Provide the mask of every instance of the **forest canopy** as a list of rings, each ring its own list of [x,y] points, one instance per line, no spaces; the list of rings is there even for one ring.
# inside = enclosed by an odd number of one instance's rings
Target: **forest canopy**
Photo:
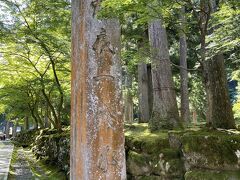
[[[140,80],[146,64],[150,68],[155,55],[153,48],[149,39],[149,33],[150,23],[157,19],[161,19],[163,26],[166,31],[169,57],[177,103],[177,111],[188,108],[187,119],[192,119],[193,113],[197,113],[198,121],[205,121],[208,111],[206,104],[209,104],[205,85],[207,68],[206,62],[212,59],[218,54],[222,54],[225,62],[229,90],[235,118],[240,118],[238,90],[237,82],[240,76],[238,67],[240,55],[239,50],[240,45],[239,32],[240,15],[239,4],[237,0],[226,1],[186,0],[179,1],[159,0],[150,1],[142,0],[104,0],[97,14],[98,19],[115,18],[120,19],[121,27],[121,38],[122,42],[121,57],[123,69],[123,86],[124,102],[128,104],[130,109],[124,111],[133,113],[125,116],[131,121],[141,121],[142,107],[144,97],[140,97],[142,84]],[[1,74],[0,84],[1,88],[0,95],[1,99],[0,104],[1,113],[5,113],[8,119],[22,119],[29,117],[36,126],[44,127],[44,119],[48,119],[55,128],[61,129],[61,125],[69,125],[70,103],[70,64],[71,4],[69,0],[59,0],[55,1],[49,0],[40,1],[34,0],[23,0],[19,1],[9,0],[2,0],[0,18],[1,60],[0,64]],[[181,99],[183,95],[182,88],[181,72],[189,77],[184,91],[188,91],[185,98],[189,99],[189,105],[182,106]],[[154,95],[149,95],[149,120],[152,113],[152,106]],[[180,61],[183,51],[186,51],[185,64]],[[181,49],[181,39],[187,50]]]

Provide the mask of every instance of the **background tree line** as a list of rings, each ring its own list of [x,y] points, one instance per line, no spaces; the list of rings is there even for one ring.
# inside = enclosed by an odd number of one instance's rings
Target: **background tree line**
[[[25,119],[31,118],[36,128],[41,127],[48,127],[51,123],[54,128],[61,129],[62,125],[69,125],[70,99],[70,67],[70,1],[33,1],[1,1],[2,9],[1,20],[1,68],[1,110],[6,113],[8,119],[17,118]]]
[[[189,0],[176,1],[164,0],[155,0],[150,2],[145,0],[124,0],[120,1],[114,0],[103,0],[98,18],[120,18],[122,33],[122,61],[124,72],[123,87],[125,107],[125,121],[132,122],[135,116],[139,122],[149,122],[151,129],[155,130],[164,128],[171,129],[190,125],[195,111],[200,120],[206,120],[209,126],[225,128],[231,128],[235,126],[233,114],[228,93],[227,80],[239,80],[239,74],[239,34],[240,30],[238,25],[240,20],[239,4],[237,0],[226,1],[200,0],[193,1]],[[70,0],[46,0],[42,1],[32,0],[15,1],[11,0],[2,0],[0,18],[1,57],[0,66],[1,71],[0,80],[0,111],[6,113],[8,119],[30,120],[37,127],[48,127],[51,123],[54,128],[61,129],[63,125],[69,125],[70,103],[70,15]],[[233,96],[235,104],[233,109],[235,118],[239,118],[239,101],[237,97]]]
[[[124,1],[120,2],[112,0],[103,2],[104,10],[101,15],[103,17],[117,17],[122,21],[123,37],[124,41],[127,45],[124,44],[123,57],[124,62],[128,70],[135,78],[138,83],[138,90],[140,113],[140,122],[146,122],[150,119],[150,126],[152,130],[164,128],[170,129],[174,127],[186,126],[190,125],[190,109],[202,119],[207,120],[207,125],[220,128],[234,128],[235,124],[231,105],[229,97],[229,91],[227,79],[230,81],[238,79],[236,75],[236,67],[239,56],[239,27],[235,26],[239,20],[239,2],[235,1],[215,1],[211,0],[189,1],[154,1],[150,2],[144,1]],[[151,64],[152,76],[148,76],[148,64]],[[148,87],[152,77],[153,89]],[[237,108],[234,104],[235,117],[237,117]],[[177,112],[180,111],[180,120]],[[146,93],[147,88],[151,94]]]

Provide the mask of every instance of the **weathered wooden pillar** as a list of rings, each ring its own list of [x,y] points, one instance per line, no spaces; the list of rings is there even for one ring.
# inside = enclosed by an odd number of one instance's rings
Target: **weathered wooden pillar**
[[[115,20],[107,20],[101,21],[96,19],[96,11],[99,5],[99,1],[91,0],[72,0],[72,87],[71,94],[71,143],[70,166],[70,180],[95,180],[104,179],[102,180],[126,179],[125,157],[124,144],[123,119],[123,111],[121,99],[121,77],[120,54],[120,31],[119,22]]]

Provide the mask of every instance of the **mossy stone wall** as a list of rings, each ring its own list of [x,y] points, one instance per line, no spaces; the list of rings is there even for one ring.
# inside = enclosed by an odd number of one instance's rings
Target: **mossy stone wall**
[[[235,130],[235,131],[216,130],[212,131],[200,129],[198,130],[174,131],[164,131],[151,133],[148,129],[146,124],[136,124],[126,126],[125,139],[126,158],[128,178],[130,180],[180,180],[184,179],[189,180],[240,180],[240,132]],[[47,130],[24,132],[16,136],[14,140],[15,144],[22,146],[30,146],[36,156],[58,166],[68,175],[69,169],[69,161],[70,141],[69,128],[59,134],[56,130]]]

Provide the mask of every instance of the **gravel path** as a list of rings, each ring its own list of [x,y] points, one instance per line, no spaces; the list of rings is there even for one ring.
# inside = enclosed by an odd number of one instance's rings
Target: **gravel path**
[[[12,163],[12,165],[11,165],[14,172],[14,178],[11,178],[10,176],[9,180],[13,179],[16,180],[32,180],[33,178],[33,174],[28,163],[26,159],[25,154],[22,148],[18,148],[16,152],[16,162]]]
[[[13,150],[14,146],[9,142],[5,141],[0,141],[0,180],[7,180],[9,169],[10,164]]]
[[[21,147],[15,147],[13,150],[13,145],[10,144],[12,143],[6,143],[0,142],[0,172],[2,171],[4,172],[0,175],[0,180],[64,180],[66,179],[65,174],[64,174],[57,169],[53,167],[44,165],[40,162],[38,162],[32,152],[28,149],[24,149]],[[10,164],[11,161],[11,166]]]

